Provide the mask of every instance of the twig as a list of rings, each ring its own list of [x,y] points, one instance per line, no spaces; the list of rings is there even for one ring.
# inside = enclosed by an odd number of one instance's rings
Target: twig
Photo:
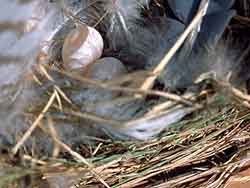
[[[51,136],[54,138],[59,138],[59,137],[56,130],[54,126],[54,122],[53,122],[52,118],[48,118],[48,126]],[[54,140],[53,138],[54,144],[54,147],[52,155],[53,158],[55,158],[59,155],[60,151],[60,147],[59,146]]]
[[[47,165],[47,162],[37,159],[34,158],[29,155],[23,155],[22,159],[23,158],[25,160],[32,161],[30,162],[35,163],[39,165]]]
[[[71,78],[90,85],[92,86],[85,86],[88,87],[95,87],[105,89],[112,91],[116,91],[128,93],[137,94],[140,96],[143,95],[150,95],[159,96],[164,98],[182,103],[186,105],[192,106],[193,104],[191,101],[184,99],[181,97],[177,95],[171,93],[155,90],[133,89],[135,88],[128,87],[110,86],[103,82],[90,79],[86,78],[81,77],[83,76],[78,75],[68,72],[60,70],[54,70],[53,68],[53,70],[58,72]]]
[[[59,140],[58,138],[54,137],[53,136],[53,140],[61,147],[65,150],[71,155],[81,162],[88,166],[90,170],[91,173],[103,184],[106,188],[110,188],[110,187],[96,172],[93,168],[93,165],[90,163],[82,156],[78,153],[74,151],[67,145]]]
[[[114,120],[104,118],[90,113],[84,112],[76,111],[66,108],[65,107],[63,112],[66,114],[81,118],[90,120],[94,122],[106,124],[111,125],[109,126],[120,127],[122,123],[122,122]]]
[[[55,98],[56,98],[56,91],[54,91],[54,92],[50,98],[48,102],[42,111],[37,118],[33,123],[31,126],[25,133],[21,139],[14,147],[12,150],[12,153],[15,155],[19,149],[23,144],[31,135],[36,128],[39,124],[39,123],[43,118],[45,114],[53,103]]]
[[[148,113],[147,111],[148,116],[150,114],[156,114],[162,111],[163,110],[168,109],[178,104],[174,101],[167,101],[162,103],[161,103],[154,106],[152,108]],[[192,100],[195,99],[195,95],[190,93],[186,93],[188,94],[185,94],[181,97],[188,100]]]

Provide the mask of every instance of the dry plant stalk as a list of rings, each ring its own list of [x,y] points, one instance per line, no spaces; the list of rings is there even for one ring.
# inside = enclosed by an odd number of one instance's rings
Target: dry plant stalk
[[[192,102],[181,97],[177,95],[170,93],[156,90],[152,90],[148,89],[149,90],[140,89],[136,89],[129,87],[122,86],[124,87],[116,86],[111,86],[110,84],[106,84],[105,82],[93,80],[92,79],[84,78],[82,76],[74,74],[73,73],[61,70],[58,70],[52,69],[66,76],[81,82],[89,85],[89,87],[95,87],[105,89],[112,91],[118,91],[127,93],[138,94],[159,96],[170,100],[177,101],[178,103],[182,103],[189,106],[192,106],[193,104]],[[137,96],[135,99],[138,98]]]
[[[107,188],[110,188],[110,186],[97,174],[92,165],[93,164],[91,164],[83,157],[78,153],[74,151],[68,146],[59,140],[58,138],[54,137],[53,136],[53,140],[57,143],[57,145],[61,147],[65,150],[71,155],[84,164],[87,165],[91,173]]]
[[[36,119],[31,126],[25,133],[15,146],[13,147],[12,152],[15,155],[20,148],[24,143],[31,135],[36,128],[38,127],[39,123],[44,117],[45,114],[49,109],[53,103],[56,97],[56,89],[53,94],[51,96],[48,102],[42,111]]]
[[[97,161],[95,169],[96,172],[102,172],[102,176],[108,184],[115,187],[130,188],[141,186],[148,188],[151,187],[159,188],[168,187],[188,187],[189,183],[214,188],[223,185],[226,181],[234,172],[250,166],[250,159],[240,160],[236,160],[237,157],[249,149],[248,143],[250,142],[249,125],[244,119],[249,118],[249,113],[240,117],[238,111],[223,119],[223,122],[218,121],[217,125],[213,124],[196,130],[195,132],[188,130],[178,134],[178,136],[173,138],[166,136],[161,139],[148,142],[139,143],[135,143],[133,147],[127,152],[115,155],[112,155],[112,149],[115,149],[115,144],[110,146],[111,151],[110,155],[106,154],[107,149],[104,142],[97,144],[95,151],[98,150],[94,157],[102,157]],[[221,155],[236,146],[240,148],[230,157],[221,163],[217,163],[216,160],[222,160]],[[96,181],[90,177],[84,176],[78,186],[85,185],[96,185]],[[169,177],[169,181],[154,181],[159,175]],[[181,175],[176,175],[172,176],[171,172],[178,170]],[[188,173],[184,172],[187,167],[193,169]],[[211,177],[217,177],[213,181]],[[209,164],[204,166],[204,162]],[[211,180],[213,182],[207,183]]]

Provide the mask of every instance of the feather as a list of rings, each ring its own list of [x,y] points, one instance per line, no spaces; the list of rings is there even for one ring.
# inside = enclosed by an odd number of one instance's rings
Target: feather
[[[40,0],[23,2],[17,1],[1,0],[0,23],[0,25],[15,25],[21,22],[23,27],[10,27],[6,30],[0,30],[0,107],[0,120],[1,118],[0,129],[2,134],[10,135],[10,134],[14,135],[20,131],[25,127],[25,123],[18,118],[18,115],[26,105],[30,104],[30,98],[35,95],[35,91],[30,86],[29,82],[26,78],[33,68],[37,63],[37,57],[39,53],[42,42],[46,39],[58,21],[58,10],[57,6],[49,6],[51,5],[48,1]]]
[[[149,7],[149,0],[132,0],[128,1],[120,0],[82,0],[80,1],[72,1],[76,3],[72,3],[71,1],[66,1],[65,7],[71,7],[66,9],[69,14],[69,18],[66,18],[64,23],[58,26],[58,28],[51,34],[50,39],[55,39],[59,38],[61,40],[50,40],[54,41],[44,49],[45,53],[48,53],[51,59],[56,59],[60,58],[60,56],[63,40],[66,36],[74,27],[74,21],[79,21],[88,25],[96,27],[103,35],[106,40],[106,45],[109,50],[114,51],[119,51],[123,47],[127,45],[128,41],[130,41],[132,37],[131,36],[132,34],[130,28],[135,26],[134,24],[135,20],[139,20],[142,19],[141,14],[141,10],[145,7]]]
[[[204,72],[210,71],[210,66],[208,65],[207,56],[212,53],[214,53],[214,49],[215,49],[217,45],[219,40],[220,40],[225,29],[231,19],[235,15],[235,11],[229,10],[226,11],[214,13],[205,17],[200,30],[198,34],[197,39],[192,47],[187,41],[179,52],[174,62],[172,61],[169,63],[166,69],[161,78],[166,87],[174,89],[179,88],[185,88],[192,84],[197,77]]]
[[[201,1],[202,0],[188,0],[184,1],[180,0],[167,0],[167,1],[175,15],[180,21],[186,24],[190,23],[190,22],[194,16],[197,11],[198,8]],[[210,0],[209,5],[207,12],[207,15],[220,12],[224,10],[227,10],[231,8],[234,2],[234,0],[226,0],[228,1],[220,0]]]
[[[114,50],[118,50],[122,47],[126,46],[128,41],[132,38],[132,34],[130,31],[130,27],[133,27],[133,22],[138,19],[141,19],[141,10],[144,8],[149,6],[149,0],[132,0],[128,1],[120,0],[107,0],[109,1],[105,1],[105,3],[104,8],[108,15],[107,25],[107,32],[106,36],[108,40],[109,46],[110,49]]]
[[[172,90],[185,88],[191,85],[196,77],[198,75],[202,72],[207,70],[207,66],[204,66],[201,60],[203,55],[205,56],[209,53],[208,49],[214,49],[216,46],[231,18],[235,15],[235,11],[229,9],[233,1],[228,1],[229,4],[214,0],[210,0],[211,5],[209,5],[205,16],[200,25],[196,27],[184,44],[168,64],[159,79],[166,87]],[[119,58],[124,62],[128,63],[134,67],[141,69],[142,68],[153,69],[160,61],[176,41],[180,35],[185,30],[186,25],[177,19],[166,17],[163,16],[153,20],[139,21],[134,21],[129,29],[133,34],[127,46],[121,49],[119,53]],[[199,1],[185,1],[183,5],[188,2],[192,5],[187,6],[192,8]],[[178,5],[177,9],[182,7],[181,4],[176,4]],[[189,13],[184,16],[188,17]]]

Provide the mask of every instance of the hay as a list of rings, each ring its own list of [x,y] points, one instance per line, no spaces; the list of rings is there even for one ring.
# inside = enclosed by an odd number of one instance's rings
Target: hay
[[[46,163],[26,156],[24,160],[32,162],[36,164],[36,170],[43,176],[44,180],[58,182],[60,176],[72,177],[75,187],[105,187],[100,180],[101,179],[110,187],[123,187],[121,188],[143,187],[222,187],[230,177],[240,171],[250,167],[249,153],[250,135],[249,136],[250,126],[249,121],[250,115],[250,111],[245,109],[238,109],[230,106],[222,112],[206,119],[202,116],[192,120],[182,122],[176,125],[181,131],[171,130],[167,132],[158,139],[147,142],[121,142],[109,140],[97,140],[96,145],[82,145],[78,146],[78,155],[84,157],[84,161],[88,161],[87,164],[91,164],[91,167],[70,152],[71,159],[52,159],[46,160]],[[89,172],[91,168],[98,176]],[[74,163],[74,158],[78,161]],[[71,150],[68,147],[67,151]]]

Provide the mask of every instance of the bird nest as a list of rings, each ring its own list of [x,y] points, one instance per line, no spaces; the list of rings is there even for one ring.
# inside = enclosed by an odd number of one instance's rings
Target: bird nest
[[[200,86],[195,95],[187,96],[180,93],[170,93],[166,91],[161,91],[161,84],[155,84],[157,88],[143,87],[138,89],[138,83],[142,83],[143,86],[152,85],[163,69],[157,67],[163,67],[176,52],[192,29],[192,23],[186,36],[182,35],[152,73],[144,70],[129,73],[115,80],[102,81],[92,80],[81,76],[77,73],[58,68],[56,60],[52,61],[52,65],[38,65],[31,76],[34,87],[42,90],[39,97],[39,102],[30,106],[23,115],[33,124],[20,137],[12,149],[2,148],[1,163],[0,187],[37,187],[84,188],[111,187],[132,188],[147,187],[162,188],[207,187],[211,188],[226,187],[231,188],[233,183],[239,181],[243,184],[249,182],[249,174],[246,170],[250,168],[249,148],[250,140],[250,127],[249,116],[250,98],[248,94],[230,84],[229,79],[220,80],[214,72],[202,74],[195,82]],[[160,135],[151,139],[140,141],[129,138],[118,139],[104,130],[103,134],[95,136],[87,135],[83,138],[89,141],[69,145],[61,140],[55,128],[57,121],[69,122],[73,124],[81,122],[96,122],[110,125],[114,127],[125,126],[131,126],[150,121],[169,113],[169,109],[182,106],[189,106],[192,114],[162,131]],[[168,103],[155,104],[153,116],[149,113],[147,108],[142,110],[143,114],[129,121],[119,121],[103,117],[81,110],[81,106],[71,101],[70,92],[74,91],[79,92],[83,86],[87,88],[93,88],[97,91],[106,90],[124,94],[111,101],[106,101],[105,105],[133,102],[141,98],[147,101],[159,100],[159,98],[168,99]],[[36,144],[32,145],[31,150],[24,144],[31,136],[36,128],[53,142],[53,153],[43,153],[39,147],[39,154],[36,153]],[[234,36],[240,33],[245,34],[250,24],[246,9],[246,2],[242,0],[236,7],[243,15],[235,16],[230,26]],[[249,59],[247,48],[239,59]],[[198,13],[194,20],[199,21],[200,17]],[[132,87],[134,81],[137,87]],[[47,125],[43,126],[45,118]],[[242,176],[242,171],[248,174]],[[127,87],[126,83],[131,83]]]
[[[135,187],[224,187],[233,175],[250,168],[249,151],[250,138],[249,135],[250,128],[249,123],[249,110],[233,107],[235,106],[226,106],[218,113],[197,114],[193,117],[179,123],[174,126],[175,128],[164,133],[158,138],[154,140],[141,142],[121,141],[106,140],[93,138],[96,142],[90,145],[86,144],[78,145],[75,150],[63,143],[55,137],[54,140],[65,152],[56,158],[48,159],[39,159],[34,156],[24,154],[10,159],[7,154],[3,155],[4,167],[5,176],[1,178],[1,182],[5,188],[7,183],[12,187],[20,185],[21,181],[27,183],[27,178],[32,180],[29,185],[41,187],[119,187],[126,187],[130,188]],[[20,157],[26,163],[21,166],[16,166],[20,161]],[[240,182],[243,183],[247,182],[243,176]],[[26,168],[27,164],[32,164],[33,168]]]

